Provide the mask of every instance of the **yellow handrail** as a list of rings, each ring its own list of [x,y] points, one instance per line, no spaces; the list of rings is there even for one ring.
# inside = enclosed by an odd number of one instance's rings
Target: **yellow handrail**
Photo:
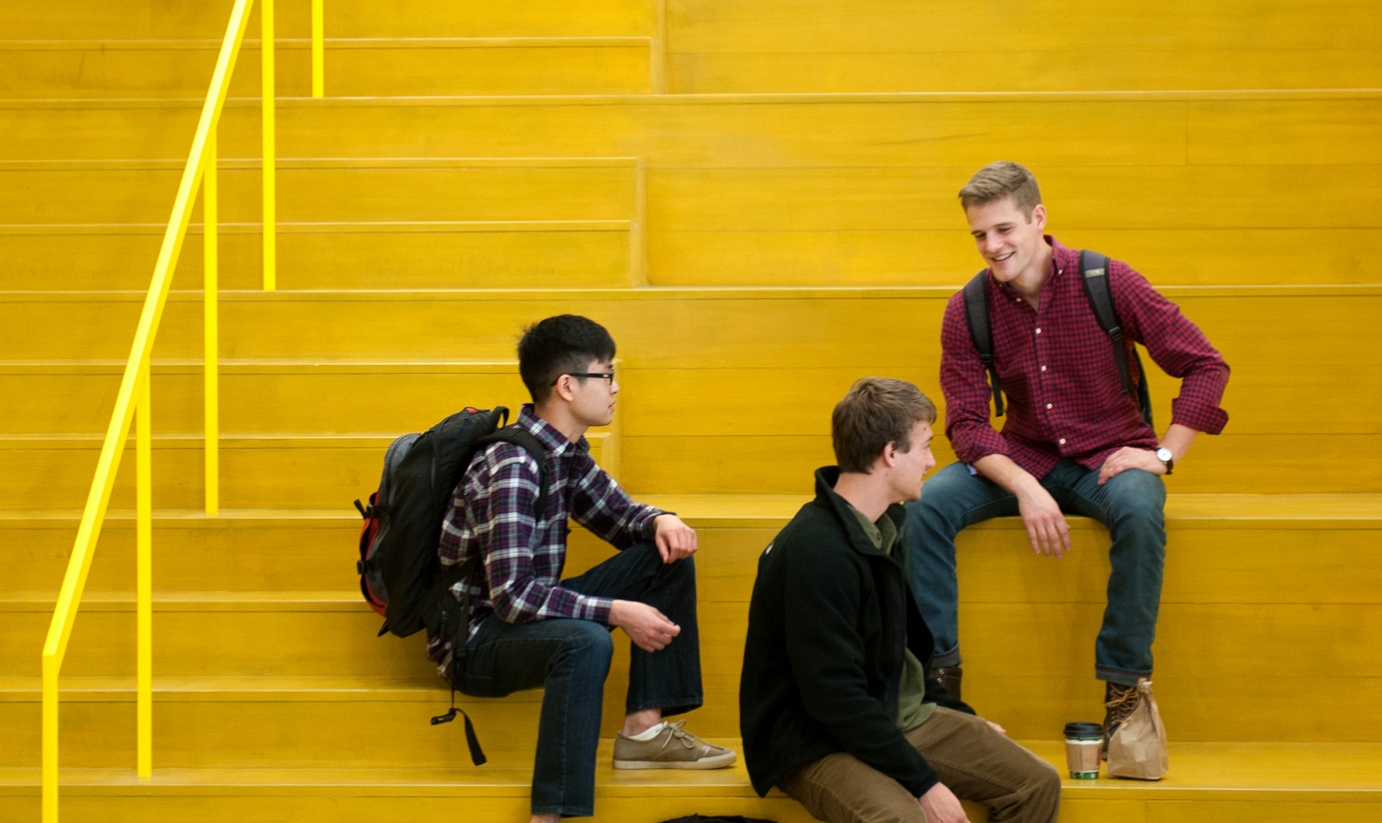
[[[312,67],[312,98],[324,98],[324,0],[312,0],[311,9]]]
[[[42,734],[41,803],[43,823],[56,823],[58,813],[58,679],[92,560],[94,547],[102,527],[122,454],[138,405],[136,514],[137,518],[137,708],[138,775],[148,777],[151,771],[151,683],[149,666],[151,645],[150,548],[151,511],[149,469],[151,431],[148,402],[152,346],[171,285],[171,279],[190,220],[193,199],[204,172],[211,142],[227,95],[230,79],[247,25],[250,0],[236,0],[173,207],[115,403],[73,549],[42,651]],[[271,23],[265,38],[271,41]]]
[[[276,289],[276,225],[275,84],[274,39],[274,13],[273,0],[261,0],[261,11],[262,147],[263,157],[262,180],[263,242],[263,291],[272,291]]]
[[[218,293],[218,220],[217,141],[213,130],[207,142],[202,188],[203,196],[204,252],[204,394],[204,488],[205,512],[209,517],[219,514],[219,468]]]

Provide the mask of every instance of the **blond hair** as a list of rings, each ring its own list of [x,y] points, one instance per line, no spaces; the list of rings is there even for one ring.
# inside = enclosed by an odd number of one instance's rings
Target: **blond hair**
[[[958,193],[962,207],[965,211],[974,206],[981,206],[1008,197],[1012,198],[1016,206],[1030,220],[1035,207],[1042,202],[1039,188],[1036,179],[1028,169],[1016,163],[1008,161],[997,161],[978,170]]]

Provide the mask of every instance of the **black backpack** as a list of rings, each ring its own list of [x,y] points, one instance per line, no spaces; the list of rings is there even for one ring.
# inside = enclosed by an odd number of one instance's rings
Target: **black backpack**
[[[452,596],[451,586],[470,577],[479,566],[478,555],[444,570],[438,554],[443,521],[452,503],[455,490],[475,454],[492,442],[509,442],[527,449],[542,471],[535,515],[540,519],[547,499],[546,449],[529,431],[506,427],[509,409],[499,406],[487,411],[469,407],[440,421],[425,433],[404,435],[394,440],[387,449],[379,489],[369,496],[369,506],[354,502],[365,521],[359,541],[360,558],[357,563],[362,596],[386,620],[378,633],[407,637],[421,630],[451,642],[453,659],[464,656],[470,615],[469,598]],[[432,719],[433,726],[453,720],[458,710],[464,716],[467,741],[476,766],[486,762],[469,716],[455,707],[453,687],[451,711]]]
[[[1085,250],[1080,253],[1081,278],[1087,299],[1100,325],[1111,338],[1124,394],[1132,398],[1134,390],[1125,355],[1123,338],[1108,282],[1109,258],[1097,252]],[[971,337],[988,374],[993,396],[996,417],[1003,417],[1005,412],[1000,381],[993,359],[992,331],[986,285],[987,268],[976,274],[963,288],[965,307]],[[1148,425],[1152,426],[1152,408],[1146,377],[1139,354],[1134,345],[1134,356],[1139,376],[1136,392],[1140,414]]]

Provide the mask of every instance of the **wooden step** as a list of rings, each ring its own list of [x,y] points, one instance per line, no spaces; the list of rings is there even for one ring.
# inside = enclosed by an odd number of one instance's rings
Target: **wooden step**
[[[1038,130],[1024,143],[1022,160],[1044,180],[1057,168],[1097,167],[1104,173],[1122,169],[1375,164],[1378,90],[1096,92],[719,95],[633,95],[280,99],[276,108],[278,151],[292,157],[555,156],[636,156],[650,158],[650,168],[955,168],[963,170],[939,195],[953,207],[955,193],[975,169],[1003,154],[1011,127],[1055,122],[1119,122],[1120,128],[1112,140],[1106,130]],[[11,160],[184,159],[202,101],[196,100],[0,101],[0,155]],[[258,98],[228,99],[221,122],[220,151],[226,157],[254,157],[260,153]],[[1181,206],[1235,219],[1266,206],[1205,185]],[[1231,200],[1235,207],[1224,212],[1210,204]],[[1292,212],[1303,207],[1286,199],[1279,206]],[[1320,208],[1342,209],[1337,200],[1325,199]]]
[[[1382,529],[1382,504],[1376,496],[1172,496],[1168,505],[1169,548],[1157,653],[1158,700],[1177,740],[1378,741],[1382,731],[1375,689],[1382,676],[1371,653],[1382,607],[1382,557],[1358,553]],[[1099,713],[1100,687],[1093,677],[1093,642],[1102,609],[1108,534],[1093,521],[1072,517],[1074,554],[1059,562],[1031,556],[1018,519],[991,521],[962,534],[959,555],[967,698],[1019,737],[1037,737],[1071,719]],[[429,678],[430,673],[416,644],[373,638],[379,621],[352,591],[308,593],[281,590],[161,592],[155,605],[155,678],[204,676],[361,677]],[[702,548],[697,560],[707,704],[700,721],[719,735],[737,724],[735,708],[747,606],[758,555],[804,499],[787,497],[728,498],[649,497],[649,502],[678,512],[700,532]],[[243,556],[228,562],[225,577],[242,568],[260,577],[282,569],[322,568],[321,577],[353,586],[354,521],[342,513],[331,523],[324,514],[260,546],[249,541],[265,528],[250,515],[225,526],[239,544],[209,521],[196,524],[200,540],[184,540],[161,519],[155,533],[155,585],[161,588],[217,565],[237,545]],[[70,676],[127,675],[132,667],[133,619],[131,597],[122,591],[88,593],[65,670]],[[7,608],[12,634],[0,656],[17,675],[37,677],[37,647],[47,624],[52,595],[18,593]],[[112,551],[99,555],[93,580],[117,580],[109,565],[131,566],[125,515],[112,526]],[[567,572],[574,575],[609,555],[609,549],[583,530],[575,531]],[[1335,711],[1280,715],[1274,703],[1243,696],[1287,692],[1305,705],[1332,705]],[[302,535],[301,559],[279,559],[276,541]],[[605,714],[618,717],[622,689],[609,689]],[[21,539],[41,525],[6,532],[35,550],[46,541]],[[61,556],[49,537],[50,556],[23,554],[53,567]],[[1273,663],[1283,643],[1293,649],[1290,668]],[[1337,633],[1339,624],[1354,627],[1347,637]],[[200,585],[219,586],[220,574]],[[614,672],[626,665],[620,650]]]
[[[451,764],[470,766],[464,733],[459,725],[431,726],[429,719],[448,710],[449,692],[442,679],[424,676],[406,680],[380,677],[336,678],[160,678],[155,690],[155,757],[165,768],[310,768],[328,762],[345,768],[388,768],[391,764],[410,763],[419,768],[444,768]],[[120,767],[134,763],[134,680],[69,678],[61,694],[60,712],[65,734],[59,743],[65,765],[90,768]],[[484,751],[498,769],[530,767],[542,694],[538,689],[499,699],[461,698],[462,706],[472,717]],[[38,751],[39,709],[37,681],[20,680],[0,689],[0,713],[7,715],[6,727],[20,733],[3,756],[3,767],[27,766]],[[363,728],[373,730],[369,736],[379,742],[371,746],[357,745]]]
[[[324,81],[331,96],[471,94],[539,94],[646,93],[650,91],[652,43],[650,37],[513,37],[467,38],[438,37],[404,38],[375,36],[367,38],[327,38],[324,44]],[[15,99],[193,97],[205,95],[221,44],[220,38],[192,40],[84,40],[0,41],[0,97]],[[280,38],[275,47],[275,87],[280,96],[305,97],[311,96],[311,41]],[[244,42],[231,82],[230,93],[237,96],[258,95],[261,85],[259,40]]]
[[[221,300],[222,351],[228,359],[372,359],[382,350],[418,360],[512,358],[513,338],[525,324],[564,311],[592,316],[611,329],[629,366],[621,371],[625,485],[639,493],[808,493],[811,470],[829,462],[828,411],[856,377],[872,373],[911,379],[935,396],[940,316],[953,288],[899,289],[657,289],[572,291],[223,293]],[[1376,287],[1162,287],[1206,332],[1235,370],[1224,403],[1233,418],[1222,436],[1201,438],[1172,487],[1186,493],[1356,493],[1382,490],[1382,469],[1366,461],[1347,476],[1333,469],[1356,453],[1371,453],[1382,433],[1358,398],[1377,393],[1377,374],[1357,371],[1337,354],[1370,339],[1380,297]],[[17,320],[0,330],[0,344],[15,359],[123,358],[142,295],[135,293],[9,293],[0,296]],[[188,359],[200,356],[200,302],[196,293],[175,293],[170,299],[155,357]],[[884,316],[906,318],[906,335],[881,337],[854,334]],[[1151,369],[1158,419],[1166,423],[1175,383]],[[307,489],[286,491],[297,506],[333,505],[325,488],[314,498]],[[279,507],[277,491],[227,505]],[[303,470],[337,476],[353,457],[329,466],[303,462]],[[91,445],[80,442],[62,465],[75,468]],[[1315,397],[1310,415],[1299,414],[1296,394]],[[24,450],[59,453],[52,445],[24,440]],[[1310,335],[1272,334],[1263,330],[1310,327]],[[174,498],[157,503],[177,508],[197,505]],[[201,470],[188,464],[188,482]],[[26,484],[29,472],[8,482]]]
[[[406,430],[382,434],[300,435],[223,435],[219,440],[221,504],[230,508],[283,509],[345,507],[377,488],[384,453],[391,441]],[[13,435],[0,437],[0,505],[9,510],[44,511],[80,508],[85,502],[105,435]],[[193,509],[204,504],[204,448],[201,434],[154,436],[152,448],[154,505]],[[133,506],[134,473],[132,453],[124,471],[117,473],[112,505]],[[599,460],[610,438],[606,432],[591,433],[591,453]],[[434,415],[411,430],[423,429],[441,417]],[[127,451],[133,452],[134,439],[129,439]],[[612,472],[619,477],[617,457]]]
[[[951,282],[977,266],[953,195],[975,168],[1003,151],[1002,137],[989,125],[1017,114],[1030,121],[1119,122],[1128,125],[1116,142],[1094,134],[1029,145],[1023,158],[1043,180],[1056,235],[1130,260],[1151,277],[1184,284],[1375,282],[1379,271],[1362,249],[1378,228],[1349,203],[1373,203],[1380,186],[1366,170],[1377,166],[1378,125],[1370,92],[1188,94],[828,95],[621,97],[426,98],[409,100],[285,101],[280,106],[279,151],[307,156],[464,154],[545,155],[580,151],[594,155],[635,154],[648,158],[648,255],[652,283],[667,285],[933,284]],[[15,158],[131,157],[176,158],[184,151],[195,108],[179,102],[45,103],[0,103],[0,146]],[[238,99],[226,110],[222,152],[250,158],[258,149],[257,109]],[[300,205],[284,182],[280,215],[287,219],[299,209],[348,211],[374,203],[350,197]],[[72,142],[94,120],[129,136],[99,143]],[[442,195],[415,201],[428,214],[464,207]],[[120,207],[119,197],[93,199],[79,210],[108,215]],[[15,209],[52,215],[47,193]],[[245,190],[246,221],[257,215],[253,191]],[[74,217],[48,217],[47,222],[75,222]],[[567,199],[553,190],[549,202]]]
[[[401,433],[425,427],[466,405],[508,407],[514,417],[529,397],[520,379],[516,362],[250,361],[225,360],[219,364],[220,428],[224,435],[263,432],[358,432]],[[0,363],[0,416],[7,432],[19,434],[99,433],[107,427],[125,362],[64,361],[21,364]],[[203,363],[199,361],[158,361],[151,366],[156,395],[152,415],[155,434],[193,435],[203,432]]]
[[[423,0],[335,0],[325,11],[326,34],[332,38],[411,37],[609,36],[645,36],[655,28],[655,6],[646,0],[573,0],[556,8],[540,0],[527,0],[468,8],[442,6]],[[10,5],[0,10],[0,29],[10,38],[31,40],[121,38],[125,39],[218,38],[224,35],[230,7],[198,4],[172,7],[161,0],[128,0],[115,9],[78,0],[64,0],[55,3]],[[282,3],[275,4],[275,28],[278,38],[306,38],[310,32],[310,4]],[[260,16],[258,6],[249,15],[247,39],[258,39]]]
[[[634,223],[628,220],[482,220],[307,223],[277,223],[278,286],[284,289],[344,289],[367,288],[437,289],[511,287],[561,288],[580,287],[605,288],[638,285],[644,275],[634,261],[640,251],[633,238]],[[0,251],[13,262],[14,281],[70,290],[147,289],[166,224],[115,224],[0,225]],[[223,289],[258,289],[262,283],[262,223],[219,224],[219,282]],[[174,282],[184,288],[199,287],[204,277],[201,223],[189,227]]]
[[[392,223],[554,220],[629,220],[636,211],[637,159],[628,157],[474,158],[386,158],[302,159],[286,157],[278,161],[277,204],[279,218],[290,223]],[[55,162],[0,164],[0,185],[13,195],[0,203],[0,222],[19,225],[118,224],[165,223],[186,161]],[[220,219],[230,223],[259,222],[261,216],[260,161],[227,158],[218,172]]]
[[[159,769],[151,780],[136,780],[132,769],[65,769],[60,797],[63,819],[115,823],[190,815],[211,821],[257,819],[367,821],[397,813],[418,819],[447,816],[463,805],[467,813],[486,820],[519,819],[528,812],[530,768],[471,768],[462,755],[442,769]],[[1078,823],[1118,820],[1161,820],[1190,823],[1250,820],[1265,823],[1308,823],[1375,819],[1382,805],[1382,748],[1377,745],[1182,743],[1172,741],[1170,774],[1159,783],[1102,778],[1095,781],[1063,781],[1061,819]],[[605,741],[597,761],[597,821],[652,823],[696,811],[702,814],[739,814],[791,823],[808,823],[811,819],[799,805],[775,790],[762,800],[752,793],[742,760],[731,769],[696,772],[618,772],[609,765],[610,742]],[[0,770],[0,791],[7,800],[0,821],[32,820],[38,811],[37,768]],[[1050,736],[1020,741],[1057,768],[1065,767],[1061,744]],[[982,809],[966,807],[972,820],[983,821]]]
[[[670,16],[670,70],[673,92],[974,91],[1132,89],[1323,88],[1372,86],[1382,60],[1377,22],[1367,18],[1361,0],[1334,0],[1303,8],[1288,5],[1263,9],[1241,0],[1211,5],[1179,0],[1158,6],[1111,7],[1088,0],[1065,0],[1015,9],[876,1],[864,8],[839,0],[771,0],[748,7],[723,8],[689,3],[676,5]]]

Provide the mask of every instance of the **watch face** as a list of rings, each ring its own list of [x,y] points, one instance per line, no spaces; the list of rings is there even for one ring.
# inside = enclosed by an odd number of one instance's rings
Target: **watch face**
[[[1173,456],[1172,452],[1167,448],[1163,447],[1156,450],[1155,454],[1158,459],[1164,462],[1167,462],[1171,460]]]

